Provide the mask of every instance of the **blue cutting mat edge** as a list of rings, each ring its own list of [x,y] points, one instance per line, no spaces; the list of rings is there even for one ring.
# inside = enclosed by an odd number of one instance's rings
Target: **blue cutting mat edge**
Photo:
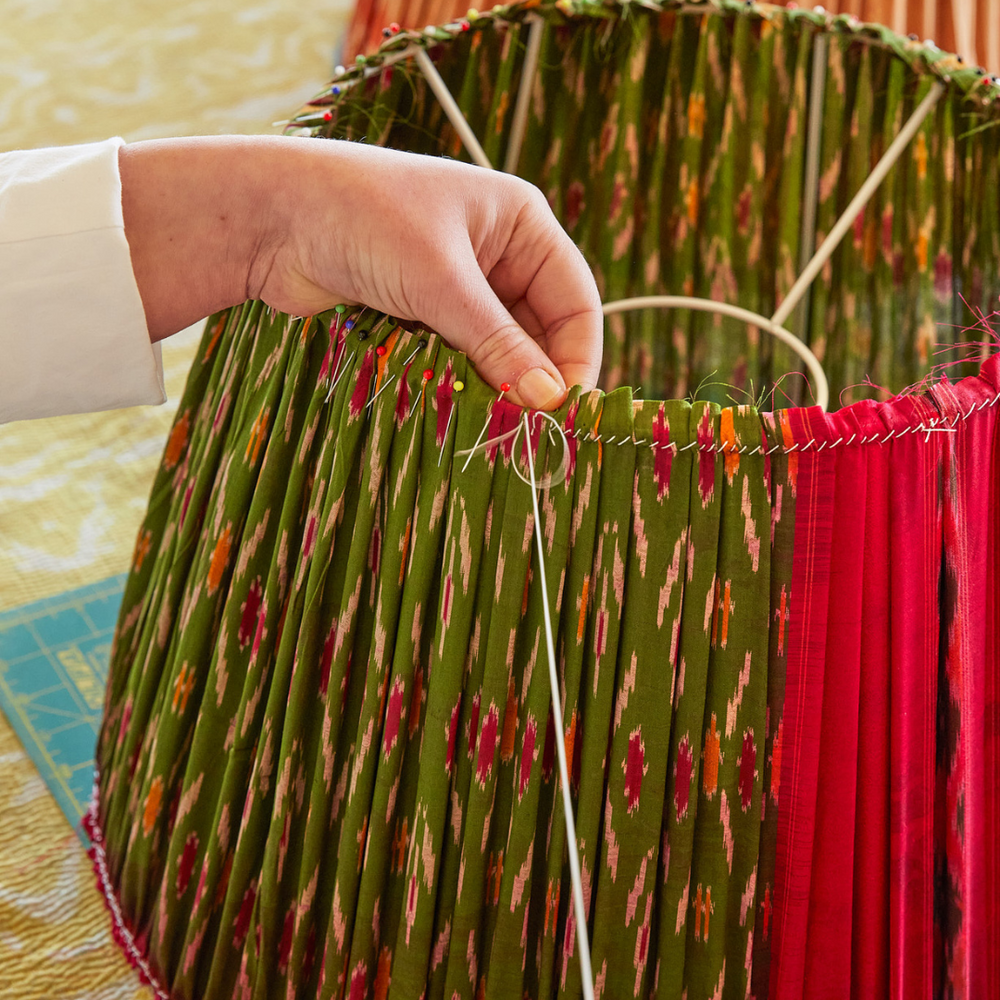
[[[71,825],[84,842],[88,841],[79,822],[88,805],[94,770],[93,752],[101,717],[108,667],[107,656],[128,574],[122,574],[0,613],[0,707]],[[48,724],[61,716],[67,720],[61,727]],[[48,699],[48,706],[36,699]]]

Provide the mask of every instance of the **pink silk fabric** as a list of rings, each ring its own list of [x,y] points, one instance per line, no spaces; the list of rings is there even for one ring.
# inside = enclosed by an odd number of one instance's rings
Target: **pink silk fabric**
[[[803,448],[799,456],[789,646],[783,719],[785,739],[777,838],[775,901],[769,995],[780,1000],[851,998],[1000,997],[1000,850],[1000,701],[1000,599],[997,576],[1000,553],[1000,357],[992,357],[977,376],[883,403],[863,402],[828,416],[816,409],[789,411],[793,439]]]

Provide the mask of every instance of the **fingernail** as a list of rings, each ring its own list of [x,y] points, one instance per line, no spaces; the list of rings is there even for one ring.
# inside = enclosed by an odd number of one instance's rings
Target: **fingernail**
[[[517,393],[524,405],[530,408],[545,410],[553,409],[559,405],[565,396],[566,390],[558,384],[544,368],[533,368],[522,374],[517,383]]]

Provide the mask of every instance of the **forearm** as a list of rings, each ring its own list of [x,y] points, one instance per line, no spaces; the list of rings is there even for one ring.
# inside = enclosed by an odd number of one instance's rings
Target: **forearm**
[[[119,153],[124,221],[135,275],[152,341],[157,341],[214,312],[246,300],[252,268],[268,230],[269,200],[265,194],[269,160],[280,152],[268,139],[226,136],[156,140],[123,146]]]

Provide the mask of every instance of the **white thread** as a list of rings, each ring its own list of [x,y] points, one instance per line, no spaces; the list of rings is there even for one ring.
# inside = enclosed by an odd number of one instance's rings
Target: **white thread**
[[[949,427],[924,427],[925,443],[929,443],[931,433],[948,433],[957,434],[958,432],[957,428]]]
[[[563,726],[563,716],[547,587],[541,525],[527,413],[522,418],[527,445],[526,449],[532,499],[535,538],[537,545],[540,582],[553,715],[560,772],[570,871],[571,876],[582,985],[585,1000],[593,1000],[594,996],[587,919],[578,854]]]
[[[487,441],[478,441],[472,448],[454,451],[455,457],[466,457],[470,462],[472,456],[493,446],[497,446],[517,435],[521,432],[520,426],[513,429]],[[468,464],[468,460],[462,470],[464,471]]]
[[[559,466],[543,480],[534,483],[537,487],[547,489],[557,482],[565,482],[570,452],[565,432],[551,415],[543,411],[535,411],[535,417],[542,417],[552,424],[563,446],[563,454]],[[456,452],[457,456],[469,455],[468,461],[478,452],[513,438],[512,453],[515,457],[514,472],[527,484],[532,485],[520,471],[516,461],[517,440],[524,428],[520,422],[518,426],[503,435],[475,445],[472,449]],[[527,439],[527,450],[530,450],[530,435]]]

